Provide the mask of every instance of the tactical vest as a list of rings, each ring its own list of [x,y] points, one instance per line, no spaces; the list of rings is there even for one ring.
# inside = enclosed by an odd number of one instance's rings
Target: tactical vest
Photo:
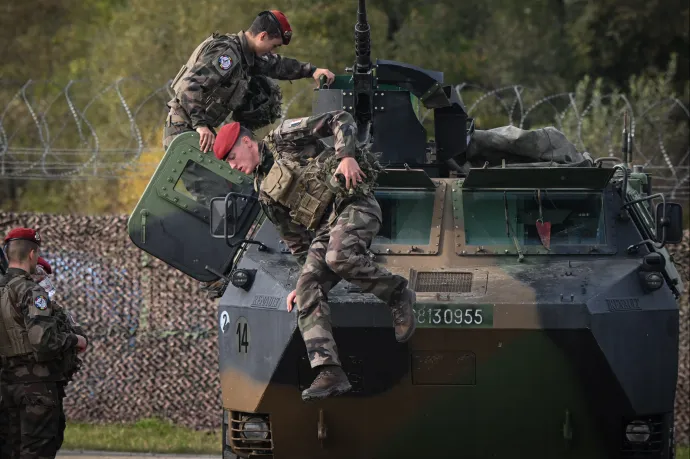
[[[261,190],[273,200],[289,209],[292,221],[314,231],[319,225],[335,196],[330,187],[321,179],[319,170],[320,166],[317,160],[310,161],[305,167],[298,162],[283,158],[277,158],[270,170],[261,183]]]
[[[19,299],[15,297],[14,286],[23,281],[22,277],[13,277],[6,285],[0,286],[0,357],[7,358],[34,354],[33,348],[30,343],[28,337],[28,332],[24,326],[16,321],[14,317],[14,305]]]
[[[204,97],[206,120],[211,127],[215,127],[221,124],[228,116],[234,110],[244,102],[249,88],[249,78],[246,71],[240,62],[233,64],[240,67],[230,70]],[[192,74],[192,70],[200,57],[206,50],[213,40],[221,39],[227,41],[227,48],[232,50],[232,55],[236,54],[232,45],[233,38],[226,35],[219,35],[215,33],[208,37],[194,50],[187,63],[183,65],[170,85],[176,96],[186,87],[184,80]]]

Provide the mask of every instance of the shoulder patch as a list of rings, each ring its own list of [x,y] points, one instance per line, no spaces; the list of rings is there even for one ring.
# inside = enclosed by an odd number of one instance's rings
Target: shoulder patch
[[[219,67],[223,70],[228,70],[233,64],[233,59],[229,56],[226,54],[224,54],[218,57],[218,63]]]
[[[281,134],[293,132],[306,127],[309,117],[304,117],[302,118],[298,118],[285,120],[282,124],[280,130]]]
[[[34,300],[34,306],[40,310],[45,310],[48,306],[48,301],[44,295],[38,295]]]

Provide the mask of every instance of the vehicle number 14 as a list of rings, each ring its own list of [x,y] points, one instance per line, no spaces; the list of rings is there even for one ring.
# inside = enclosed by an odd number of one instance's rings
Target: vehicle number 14
[[[485,321],[484,312],[482,308],[458,308],[436,307],[421,307],[414,310],[415,315],[418,325],[437,326],[481,326]]]

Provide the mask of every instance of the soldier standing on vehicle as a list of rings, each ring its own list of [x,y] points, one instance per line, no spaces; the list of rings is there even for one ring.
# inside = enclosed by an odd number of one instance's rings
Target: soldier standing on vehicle
[[[2,361],[2,369],[0,389],[2,394],[2,409],[6,414],[9,426],[8,439],[12,442],[10,458],[32,459],[54,458],[61,444],[62,391],[60,386],[65,382],[64,358],[76,348],[78,352],[83,352],[87,344],[83,336],[62,331],[59,319],[47,292],[32,279],[39,259],[40,236],[35,230],[28,228],[15,228],[8,233],[4,241],[9,262],[7,273],[0,281],[0,357]]]
[[[215,140],[215,129],[234,111],[242,112],[251,106],[250,80],[253,76],[260,75],[281,80],[292,80],[311,77],[318,82],[321,76],[326,76],[330,84],[334,79],[334,74],[327,69],[318,68],[313,65],[271,53],[278,47],[289,44],[292,34],[291,26],[284,14],[276,9],[260,13],[247,31],[241,31],[236,34],[213,34],[199,45],[171,83],[175,95],[168,105],[170,109],[166,122],[163,145],[166,150],[174,138],[183,132],[196,130],[200,135],[200,149],[204,152],[211,151]],[[275,121],[277,113],[263,124],[267,125]],[[243,120],[236,117],[237,122]]]
[[[276,225],[282,238],[302,267],[296,288],[287,298],[289,312],[296,299],[299,328],[305,343],[311,366],[319,372],[311,386],[301,394],[304,401],[346,393],[352,386],[341,366],[331,328],[330,309],[327,300],[328,293],[342,278],[360,287],[364,292],[372,293],[390,306],[394,320],[395,336],[400,343],[409,340],[416,326],[412,309],[417,297],[405,278],[391,273],[375,263],[365,254],[382,223],[381,208],[372,193],[379,166],[371,154],[356,147],[357,127],[351,115],[344,111],[334,111],[318,115],[285,121],[258,143],[251,132],[235,122],[222,127],[213,150],[217,158],[226,161],[233,168],[247,174],[254,174],[260,202],[268,218]],[[320,138],[334,137],[334,148],[328,147]],[[338,184],[335,178],[343,175],[345,184]],[[313,240],[308,231],[316,232]]]

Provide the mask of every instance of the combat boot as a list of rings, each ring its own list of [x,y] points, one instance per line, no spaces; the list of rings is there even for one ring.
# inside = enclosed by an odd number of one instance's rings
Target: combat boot
[[[416,301],[416,292],[406,287],[403,291],[391,299],[390,305],[392,313],[394,319],[395,335],[397,341],[403,343],[409,340],[413,334],[416,328],[416,321],[414,315],[413,306]]]
[[[345,373],[339,365],[325,365],[319,367],[320,370],[310,387],[302,392],[302,397],[303,401],[319,400],[327,397],[340,395],[351,390],[351,385]]]

